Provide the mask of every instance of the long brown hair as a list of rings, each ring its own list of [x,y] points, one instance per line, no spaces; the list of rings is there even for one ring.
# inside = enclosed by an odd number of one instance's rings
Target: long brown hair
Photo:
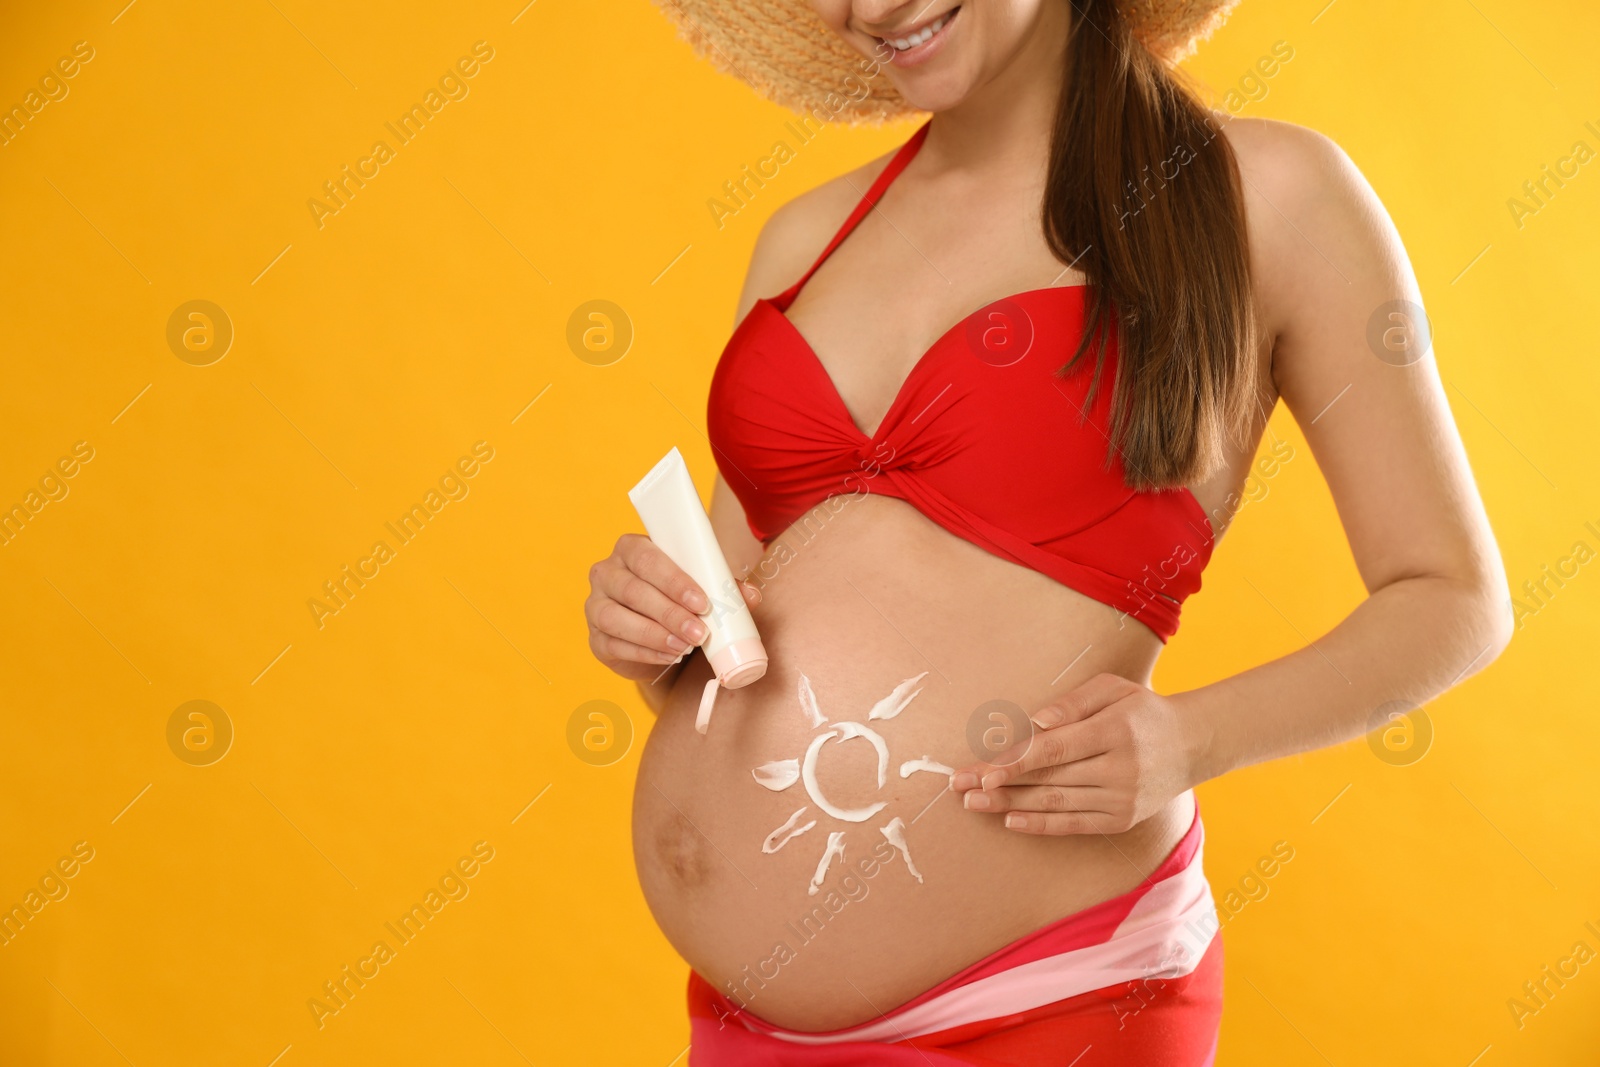
[[[1118,350],[1107,466],[1120,454],[1127,484],[1137,490],[1173,487],[1202,479],[1219,468],[1229,440],[1241,440],[1255,401],[1255,329],[1243,200],[1235,155],[1215,120],[1185,83],[1139,42],[1118,12],[1118,0],[1069,0],[1074,11],[1064,80],[1052,140],[1043,214],[1045,236],[1057,257],[1081,271],[1088,282],[1085,331],[1062,374],[1074,370],[1096,344],[1091,399],[1101,386],[1111,328],[1117,328]]]

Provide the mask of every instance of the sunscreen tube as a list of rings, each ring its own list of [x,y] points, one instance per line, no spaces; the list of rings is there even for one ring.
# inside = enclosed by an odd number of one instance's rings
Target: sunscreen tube
[[[733,577],[680,452],[675,447],[628,493],[652,541],[699,585],[711,604],[701,617],[709,632],[702,646],[721,688],[740,688],[764,676],[769,661],[742,593]]]

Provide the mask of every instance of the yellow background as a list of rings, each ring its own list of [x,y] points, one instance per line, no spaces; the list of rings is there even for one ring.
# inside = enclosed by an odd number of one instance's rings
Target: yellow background
[[[903,141],[912,128],[827,129],[719,231],[704,202],[784,135],[785,114],[696,61],[645,0],[367,4],[110,2],[10,5],[0,20],[0,106],[10,109],[80,39],[96,54],[0,155],[0,505],[17,504],[80,439],[95,455],[1,552],[0,907],[18,903],[79,840],[95,854],[0,954],[0,1062],[22,1064],[624,1063],[666,1067],[685,1050],[684,967],[654,927],[633,878],[628,825],[632,777],[649,718],[629,687],[589,659],[580,611],[588,565],[636,523],[624,490],[671,445],[682,446],[703,488],[713,472],[701,426],[708,382],[760,222],[784,200]],[[1363,741],[1237,773],[1200,789],[1209,833],[1206,867],[1219,898],[1280,840],[1296,855],[1224,928],[1229,959],[1220,1064],[1593,1064],[1600,1044],[1600,963],[1590,963],[1519,1030],[1505,1002],[1600,926],[1594,646],[1600,629],[1600,565],[1590,563],[1531,618],[1493,669],[1427,708],[1436,736],[1421,761],[1395,767]],[[1331,134],[1364,170],[1404,234],[1434,323],[1436,351],[1515,588],[1600,536],[1593,416],[1600,163],[1591,163],[1519,230],[1505,202],[1600,123],[1593,7],[1579,3],[1248,0],[1188,67],[1217,100],[1281,39],[1295,54],[1243,113],[1285,118]],[[1362,596],[1330,500],[1296,426],[1280,411],[1273,428],[1297,451],[1227,537],[1156,677],[1161,690],[1190,688],[1282,653],[1331,626]],[[468,87],[320,230],[306,205],[480,39],[495,50]],[[479,840],[495,849],[469,886],[319,1031],[307,1004]],[[481,440],[494,460],[320,630],[306,604]],[[565,343],[568,315],[592,298],[625,308],[636,334],[620,363],[587,365]],[[595,698],[624,706],[636,738],[614,766],[587,766],[567,745],[568,716]],[[236,332],[225,358],[200,368],[166,345],[168,317],[195,298],[221,306]],[[166,743],[173,710],[196,698],[222,707],[236,735],[212,766],[186,765]]]

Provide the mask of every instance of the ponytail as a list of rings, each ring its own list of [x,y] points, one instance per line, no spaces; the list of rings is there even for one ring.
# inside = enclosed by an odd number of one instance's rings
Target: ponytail
[[[1084,273],[1088,285],[1084,334],[1061,374],[1071,373],[1095,348],[1091,400],[1101,386],[1111,331],[1118,337],[1107,467],[1120,455],[1126,484],[1135,489],[1172,488],[1203,479],[1220,468],[1230,440],[1241,442],[1253,416],[1256,333],[1242,192],[1235,156],[1218,123],[1188,87],[1135,37],[1117,9],[1119,0],[1069,0],[1074,9],[1064,82],[1053,132],[1043,213],[1044,232],[1055,256]]]

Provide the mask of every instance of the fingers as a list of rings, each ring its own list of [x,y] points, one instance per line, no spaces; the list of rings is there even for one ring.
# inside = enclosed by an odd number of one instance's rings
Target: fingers
[[[1115,822],[1106,813],[1089,811],[1057,813],[1015,812],[1005,814],[1005,825],[1007,829],[1027,834],[1042,835],[1101,834],[1118,832]]]
[[[712,606],[705,591],[650,540],[636,533],[620,537],[611,555],[590,568],[591,593],[584,606],[593,654],[621,673],[618,664],[663,665],[674,663],[705,640],[710,632],[700,614]],[[748,581],[739,582],[740,593],[752,608],[761,602],[760,588]]]
[[[663,666],[675,662],[684,655],[680,652],[671,652],[639,645],[617,637],[591,626],[590,631],[590,649],[596,657],[609,665],[624,662]]]
[[[1106,750],[1105,742],[1093,731],[1081,728],[1093,725],[1096,714],[1127,696],[1143,690],[1135,682],[1103,672],[1030,716],[1036,732],[991,762],[973,764],[960,770],[952,778],[952,789],[959,791],[981,787],[987,789],[1015,783],[1026,775],[1041,768],[1094,756]]]
[[[1038,732],[991,764],[978,764],[951,775],[951,789],[963,793],[963,805],[967,810],[1004,815],[1005,827],[1021,833],[1045,835],[1122,833],[1133,824],[1136,774],[1130,774],[1125,757],[1130,747],[1128,717],[1140,706],[1135,698],[1148,692],[1141,685],[1115,675],[1101,674],[1030,716]]]
[[[607,632],[642,645],[679,652],[700,643],[707,634],[706,625],[698,616],[672,601],[664,592],[640,576],[623,567],[606,568],[601,574],[598,589],[615,607],[609,611],[604,600],[597,607],[594,622]]]
[[[1047,766],[1015,776],[1008,784],[1009,787],[1052,785],[1059,786],[1080,786],[1103,785],[1112,774],[1108,756],[1103,753],[1059,765]]]
[[[1091,719],[1035,733],[1020,753],[1015,750],[1010,754],[1013,758],[989,770],[980,772],[982,789],[989,790],[1012,784],[1028,773],[1065,764],[1103,754],[1107,749],[1100,739],[1101,732]]]
[[[633,574],[643,579],[671,600],[696,614],[707,611],[710,606],[707,596],[687,573],[680,568],[647,538],[636,534],[627,534],[618,540],[615,553]]]
[[[1030,785],[1099,785],[1105,777],[1104,762],[1106,755],[1102,753],[1058,765],[1047,766],[1016,775],[1006,784],[1011,787]],[[979,775],[990,769],[990,765],[981,765],[977,771],[960,771],[951,776],[951,790],[958,793],[984,788]]]
[[[1139,687],[1129,680],[1113,674],[1101,673],[1035,712],[1031,717],[1037,727],[1047,729],[1085,719]]]
[[[1049,813],[1098,811],[1107,801],[1107,791],[1097,786],[1051,786],[1021,786],[988,791],[973,790],[963,794],[963,806],[968,810],[994,813],[1017,812]]]
[[[585,603],[585,615],[592,633],[612,640],[603,643],[607,648],[620,650],[627,646],[640,647],[651,654],[641,659],[646,662],[662,662],[660,656],[677,657],[694,644],[679,637],[649,617],[633,610],[599,589]]]
[[[669,663],[704,640],[709,630],[692,608],[697,602],[701,608],[708,607],[704,592],[648,539],[632,534],[620,538],[612,555],[590,569],[591,595],[585,604],[585,614],[592,630],[591,646],[596,655],[609,660],[659,664]]]

